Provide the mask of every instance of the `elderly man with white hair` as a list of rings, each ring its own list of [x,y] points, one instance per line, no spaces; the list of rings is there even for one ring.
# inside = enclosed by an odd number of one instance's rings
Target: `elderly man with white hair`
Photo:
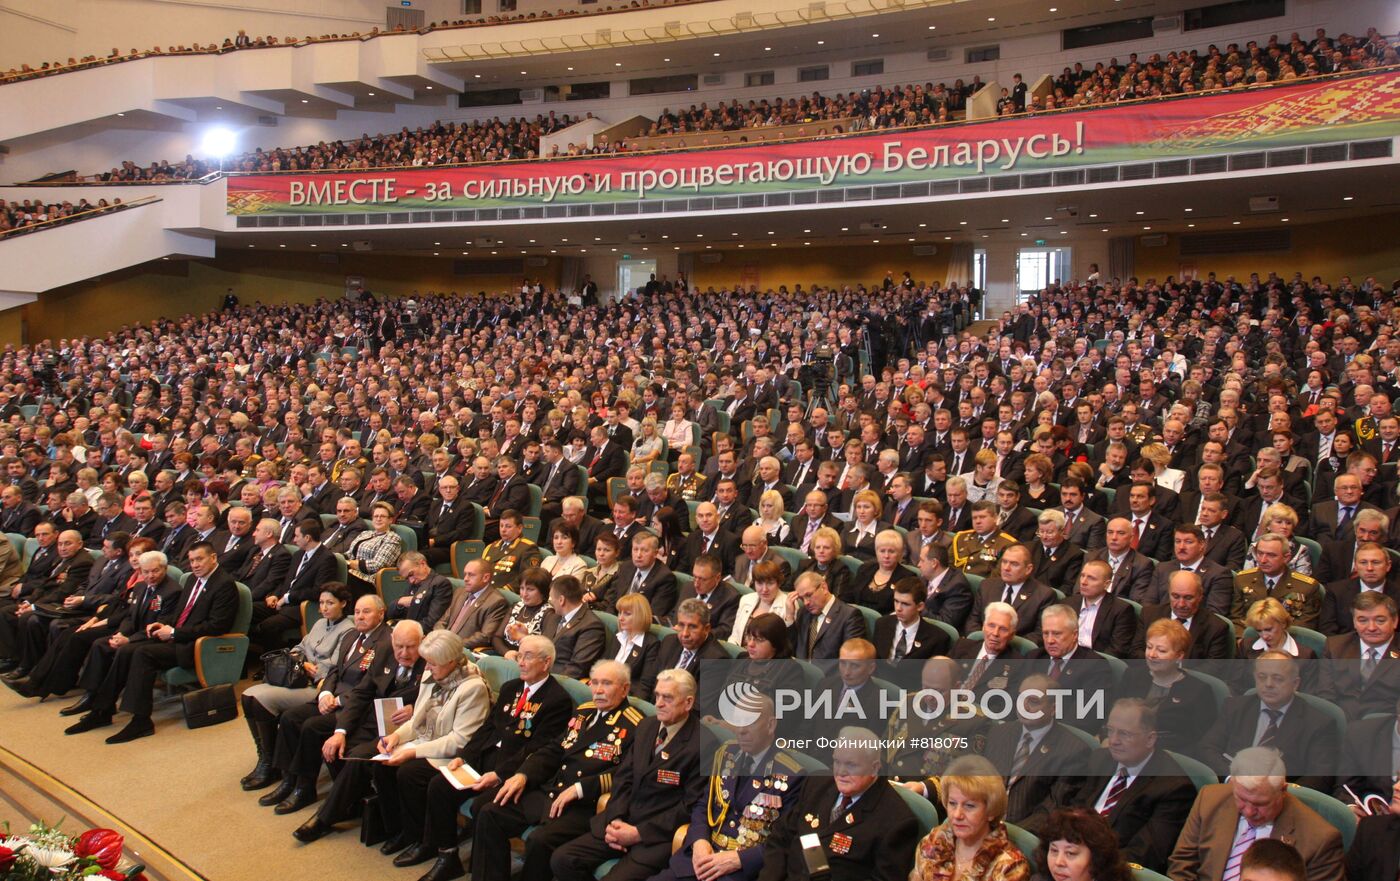
[[[1305,860],[1308,881],[1341,881],[1345,876],[1341,833],[1288,790],[1287,773],[1280,753],[1268,747],[1251,747],[1237,752],[1230,766],[1230,782],[1207,786],[1200,791],[1170,858],[1168,874],[1174,881],[1240,881],[1242,856],[1254,841],[1269,838],[1291,844]]]

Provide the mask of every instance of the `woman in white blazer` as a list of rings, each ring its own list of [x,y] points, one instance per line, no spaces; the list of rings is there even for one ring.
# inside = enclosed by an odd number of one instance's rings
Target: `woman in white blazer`
[[[796,617],[797,603],[795,597],[781,590],[783,574],[783,565],[774,561],[765,561],[754,566],[753,579],[754,592],[740,597],[732,632],[727,641],[741,646],[745,645],[745,630],[750,619],[760,614],[771,613],[779,615],[789,626]]]
[[[450,630],[434,630],[424,637],[419,650],[427,669],[410,719],[379,741],[379,752],[389,756],[387,760],[373,763],[378,805],[390,838],[397,837],[402,828],[403,806],[397,785],[401,774],[417,777],[422,785],[406,790],[420,793],[430,777],[441,772],[429,760],[445,762],[457,754],[476,730],[487,720],[493,699],[487,682],[465,649],[462,638]],[[421,803],[407,809],[421,810]]]

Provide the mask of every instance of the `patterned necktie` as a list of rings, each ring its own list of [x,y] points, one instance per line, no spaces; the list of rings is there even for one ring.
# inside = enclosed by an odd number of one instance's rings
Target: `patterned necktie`
[[[1102,808],[1100,811],[1101,815],[1106,816],[1112,811],[1123,792],[1127,788],[1128,778],[1128,773],[1125,767],[1120,766],[1119,772],[1112,782],[1109,789]]]
[[[1226,864],[1221,881],[1239,881],[1241,873],[1241,863],[1244,854],[1254,842],[1256,837],[1256,831],[1255,827],[1246,823],[1245,828],[1237,837]]]
[[[1020,778],[1021,773],[1029,758],[1033,735],[1031,731],[1027,730],[1023,734],[1013,759],[1009,785],[1014,785]]]
[[[847,799],[847,795],[841,794],[833,808],[830,819],[833,823],[846,812],[850,804]]]
[[[1278,709],[1263,708],[1264,714],[1268,717],[1269,721],[1256,746],[1268,746],[1273,744],[1279,733],[1279,725],[1284,713]]]
[[[1365,652],[1365,660],[1363,660],[1361,669],[1363,680],[1368,683],[1376,671],[1380,663],[1380,648],[1368,647]]]
[[[912,647],[912,634],[909,630],[904,630],[902,638],[897,640],[892,656],[892,660],[898,661],[904,658]]]

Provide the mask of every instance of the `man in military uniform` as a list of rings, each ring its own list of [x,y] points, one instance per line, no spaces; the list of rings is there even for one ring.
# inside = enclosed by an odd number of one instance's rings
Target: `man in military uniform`
[[[996,502],[984,499],[971,505],[972,529],[959,532],[954,536],[950,550],[953,566],[969,574],[974,574],[985,578],[994,573],[1001,554],[1006,548],[1019,543],[1015,537],[997,529],[998,512]]]
[[[475,840],[490,844],[473,848],[471,877],[476,881],[510,881],[510,850],[505,843],[533,825],[525,850],[524,881],[547,881],[550,877],[550,859],[555,848],[587,831],[599,797],[612,791],[613,771],[631,745],[635,728],[644,716],[626,702],[631,680],[628,666],[612,660],[602,660],[592,666],[588,681],[594,700],[580,705],[571,719],[564,737],[539,747],[497,790],[480,795],[472,804]],[[440,857],[426,877],[441,881],[463,876],[455,853]]]
[[[753,707],[737,707],[736,712],[750,712],[754,720],[736,731],[737,740],[718,749],[712,763],[707,797],[698,801],[691,815],[688,832],[681,849],[671,857],[669,868],[650,881],[687,881],[703,874],[729,881],[753,881],[762,867],[763,845],[774,824],[798,801],[804,780],[801,765],[786,751],[773,748],[777,723],[771,698],[759,694]]]
[[[798,802],[774,827],[765,844],[763,864],[757,881],[803,881],[812,877],[809,860],[814,855],[829,865],[828,881],[906,881],[913,867],[919,826],[917,818],[890,781],[881,776],[881,761],[876,734],[863,728],[845,728],[833,755],[833,775],[808,779]]]
[[[926,660],[921,669],[921,695],[909,699],[922,701],[924,709],[922,713],[912,708],[892,714],[887,725],[885,762],[888,773],[901,785],[932,800],[939,799],[938,780],[951,762],[964,755],[982,753],[991,723],[974,704],[971,718],[953,718],[950,709],[951,694],[962,678],[962,670],[957,662],[947,657],[939,656]],[[938,705],[934,693],[943,697],[943,711],[934,716]]]
[[[1267,533],[1255,541],[1254,555],[1256,567],[1241,571],[1234,577],[1234,592],[1230,615],[1238,633],[1243,631],[1248,610],[1256,602],[1268,597],[1280,601],[1292,616],[1294,625],[1316,630],[1319,622],[1321,605],[1324,591],[1321,585],[1311,577],[1288,568],[1288,540],[1276,533]]]
[[[697,683],[686,670],[672,669],[660,673],[653,695],[657,713],[637,726],[634,739],[639,742],[619,765],[612,794],[605,807],[589,820],[589,830],[557,848],[550,860],[550,874],[559,881],[592,881],[596,868],[610,859],[620,860],[608,875],[618,881],[648,879],[666,867],[670,859],[675,830],[690,817],[692,806],[699,802],[710,779],[707,772],[718,744],[695,711]],[[522,881],[547,881],[548,875],[536,878],[527,873]]]
[[[499,524],[501,538],[486,547],[482,557],[492,573],[492,584],[496,587],[513,588],[518,584],[522,573],[528,568],[539,565],[542,555],[540,549],[534,542],[522,537],[523,517],[517,512],[509,509],[501,513]]]
[[[686,501],[694,501],[704,498],[702,491],[706,481],[704,475],[696,471],[696,464],[693,456],[689,453],[682,452],[679,456],[677,462],[677,472],[668,476],[666,480],[666,488]]]

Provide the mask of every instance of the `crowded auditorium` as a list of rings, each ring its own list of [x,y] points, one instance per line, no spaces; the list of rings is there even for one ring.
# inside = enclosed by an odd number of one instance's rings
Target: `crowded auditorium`
[[[275,6],[240,0],[6,0],[0,12],[0,881],[337,881],[349,877],[490,881],[1391,881],[1400,879],[1400,145],[1400,6],[1379,0],[896,0],[295,0]]]

